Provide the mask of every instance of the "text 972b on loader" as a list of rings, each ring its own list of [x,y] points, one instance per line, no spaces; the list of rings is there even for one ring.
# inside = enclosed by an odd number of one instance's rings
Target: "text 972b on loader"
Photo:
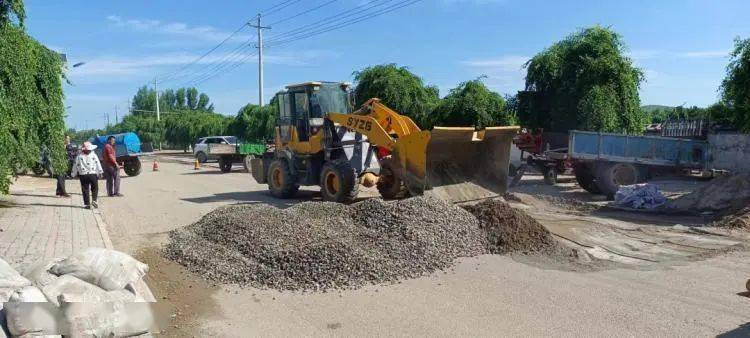
[[[430,131],[423,131],[408,117],[391,110],[375,98],[369,100],[354,112],[348,83],[324,82],[308,82],[289,86],[275,97],[280,113],[275,128],[275,149],[251,161],[252,176],[259,183],[267,183],[272,195],[281,198],[292,198],[301,186],[320,186],[322,198],[327,201],[350,202],[356,198],[360,186],[376,186],[383,198],[392,199],[413,195],[431,194],[453,202],[462,202],[493,197],[505,193],[507,186],[510,145],[519,127],[490,127],[480,130],[470,127],[436,127]]]

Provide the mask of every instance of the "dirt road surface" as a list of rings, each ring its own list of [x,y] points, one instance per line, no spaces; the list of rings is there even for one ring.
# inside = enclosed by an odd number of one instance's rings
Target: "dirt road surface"
[[[564,236],[581,239],[580,247],[595,257],[598,250],[610,256],[613,266],[595,271],[577,272],[525,258],[491,255],[462,259],[453,270],[391,285],[368,286],[362,289],[319,293],[292,293],[214,284],[205,281],[160,256],[159,251],[168,231],[191,223],[217,206],[233,203],[270,203],[282,207],[296,202],[276,200],[267,194],[265,185],[258,185],[240,168],[223,175],[213,163],[194,172],[190,160],[171,155],[160,157],[160,172],[145,171],[138,177],[122,179],[123,198],[103,198],[100,205],[116,248],[134,254],[152,267],[147,280],[159,302],[155,307],[159,316],[160,334],[164,336],[350,336],[354,335],[441,336],[701,336],[743,337],[750,335],[750,298],[743,296],[746,281],[750,276],[750,254],[735,247],[742,240],[723,234],[696,234],[684,225],[657,224],[643,220],[609,220],[611,215],[598,215],[589,211],[579,213],[575,206],[553,210],[534,206],[533,200],[523,206],[562,240]],[[545,187],[536,187],[533,178],[516,190],[524,199]],[[299,200],[319,198],[316,189],[303,189]],[[635,237],[640,246],[612,239],[612,235]],[[567,194],[590,197],[570,186],[561,190]],[[150,169],[151,159],[144,158]],[[632,256],[632,262],[622,258]]]

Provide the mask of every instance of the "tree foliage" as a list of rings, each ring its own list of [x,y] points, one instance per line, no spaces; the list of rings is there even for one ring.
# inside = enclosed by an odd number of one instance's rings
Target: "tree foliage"
[[[270,104],[262,107],[252,104],[248,104],[241,108],[232,122],[229,128],[229,133],[244,140],[252,142],[264,142],[273,139],[274,128],[276,120],[278,116],[278,110],[276,102],[274,97]]]
[[[10,24],[15,16],[18,22],[20,27],[23,27],[26,16],[23,0],[0,0],[0,24]]]
[[[643,115],[640,109],[638,89],[643,77],[642,71],[632,65],[632,61],[624,55],[625,48],[618,34],[607,28],[596,26],[578,31],[541,52],[527,62],[526,91],[519,96],[519,119],[524,126],[555,131],[566,131],[572,129],[580,129],[615,132],[638,132],[642,131]]]
[[[196,141],[200,137],[215,135],[224,135],[233,119],[230,117],[215,113],[195,111],[185,111],[179,114],[172,114],[167,116],[164,120],[165,135],[164,133],[165,140],[175,147],[179,148],[186,149]]]
[[[750,38],[744,39],[736,38],[734,49],[730,55],[730,61],[727,67],[727,74],[720,87],[722,102],[726,107],[725,112],[727,119],[732,121],[735,126],[745,131],[750,131]]]
[[[164,90],[159,97],[159,105],[160,111],[165,112],[196,111],[213,112],[214,108],[208,95],[204,93],[200,93],[196,88],[180,88],[176,90],[170,89]],[[131,107],[135,115],[144,114],[153,114],[156,110],[156,92],[152,89],[144,86],[139,88],[132,101]]]
[[[9,1],[1,0],[0,5],[0,192],[7,192],[14,167],[29,167],[39,159],[40,149],[44,147],[49,151],[54,169],[64,171],[66,164],[64,157],[63,137],[65,129],[62,82],[63,78],[63,64],[58,54],[48,49],[26,34],[22,27],[14,25],[9,18],[15,15],[21,23],[25,16],[22,1]]]
[[[490,126],[507,125],[514,123],[515,117],[508,110],[506,106],[506,102],[501,95],[488,89],[480,79],[460,83],[456,88],[452,89],[448,95],[440,101],[435,109],[429,116],[429,121],[431,126],[472,126],[478,128],[482,128]]]
[[[354,72],[356,104],[360,105],[370,98],[379,98],[385,104],[396,111],[413,119],[417,124],[424,125],[429,124],[428,115],[438,103],[439,95],[437,87],[425,85],[421,78],[412,73],[405,67],[399,67],[393,63],[368,67],[360,71]]]

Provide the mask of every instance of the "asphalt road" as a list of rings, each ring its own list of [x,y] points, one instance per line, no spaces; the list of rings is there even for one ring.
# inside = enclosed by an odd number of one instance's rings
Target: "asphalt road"
[[[163,336],[331,336],[576,336],[599,337],[666,336],[699,336],[750,337],[750,299],[741,295],[750,276],[749,253],[744,251],[725,254],[706,260],[674,266],[645,269],[613,269],[595,272],[570,272],[526,264],[507,256],[488,255],[460,260],[454,270],[396,284],[372,286],[357,290],[307,294],[212,285],[160,258],[158,251],[168,231],[191,223],[217,206],[232,203],[268,203],[283,207],[296,201],[278,201],[266,193],[266,186],[256,184],[248,174],[239,170],[223,175],[211,164],[196,172],[190,163],[170,162],[163,158],[158,172],[146,171],[138,177],[122,179],[123,198],[103,198],[100,205],[116,248],[137,255],[151,265],[148,282],[159,301],[157,305]],[[299,199],[319,198],[315,189],[304,189]],[[151,168],[151,160],[145,159],[144,167]]]

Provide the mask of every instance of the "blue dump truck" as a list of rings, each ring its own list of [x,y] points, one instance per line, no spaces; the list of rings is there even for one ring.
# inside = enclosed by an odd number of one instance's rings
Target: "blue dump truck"
[[[125,133],[92,137],[88,141],[97,146],[96,153],[100,160],[102,159],[102,152],[106,143],[108,138],[112,135],[115,139],[115,144],[116,158],[117,162],[122,164],[125,172],[128,176],[137,176],[141,173],[142,167],[139,157],[142,153],[142,145],[140,140],[136,134],[132,132]]]
[[[644,182],[655,172],[694,170],[704,173],[712,171],[711,146],[707,140],[656,136],[641,136],[573,130],[569,132],[568,156],[572,160],[576,179],[581,187],[594,194],[602,194],[612,198],[620,186]]]

